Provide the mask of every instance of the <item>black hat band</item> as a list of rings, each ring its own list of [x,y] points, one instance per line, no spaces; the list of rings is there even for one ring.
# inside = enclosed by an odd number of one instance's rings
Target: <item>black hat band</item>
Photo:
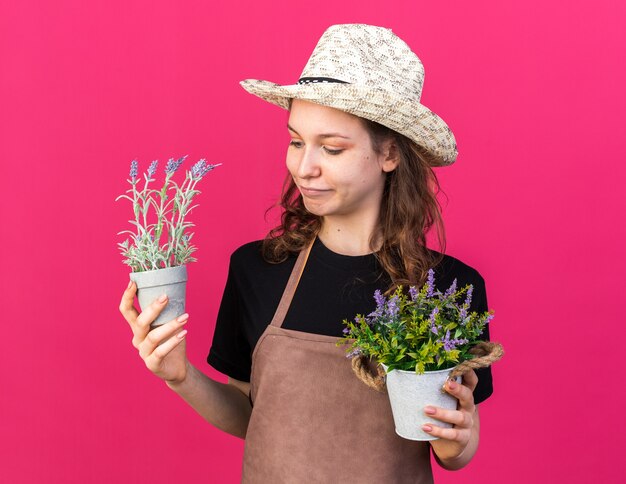
[[[349,83],[346,81],[344,81],[332,78],[324,77],[303,77],[298,80],[297,84],[323,83]]]

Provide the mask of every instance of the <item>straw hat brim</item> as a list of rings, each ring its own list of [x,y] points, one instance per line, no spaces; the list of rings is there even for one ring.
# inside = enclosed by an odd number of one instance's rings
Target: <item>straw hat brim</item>
[[[305,100],[341,110],[382,124],[406,136],[428,150],[439,159],[430,166],[445,166],[453,164],[458,154],[454,136],[445,122],[437,115],[420,103],[384,89],[362,85],[343,83],[319,83],[282,85],[265,80],[247,79],[239,82],[246,91],[274,104],[288,110],[288,100],[292,98]]]

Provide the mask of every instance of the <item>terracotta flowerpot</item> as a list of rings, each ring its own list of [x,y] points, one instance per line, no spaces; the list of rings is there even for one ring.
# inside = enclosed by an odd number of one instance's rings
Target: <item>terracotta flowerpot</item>
[[[444,428],[451,428],[452,425],[428,416],[424,412],[424,407],[430,405],[453,410],[457,409],[458,400],[442,389],[451,369],[431,371],[416,375],[415,371],[393,370],[386,375],[386,386],[390,401],[395,424],[395,430],[398,435],[406,439],[420,441],[436,440],[437,438],[421,430],[422,424],[431,423]],[[454,379],[461,384],[461,375]],[[388,366],[382,365],[386,373]]]
[[[142,311],[157,299],[163,293],[167,294],[168,298],[168,302],[156,319],[151,325],[152,329],[170,321],[185,313],[185,304],[187,273],[187,269],[185,265],[140,272],[130,272],[130,279],[137,284],[137,297]]]

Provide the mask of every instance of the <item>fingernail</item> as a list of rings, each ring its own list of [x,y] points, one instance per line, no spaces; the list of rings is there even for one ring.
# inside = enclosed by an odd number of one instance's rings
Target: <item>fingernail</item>
[[[451,380],[449,380],[448,383],[448,387],[451,389],[455,389],[457,387],[457,383],[455,381]]]
[[[167,296],[166,294],[162,294],[158,299],[158,301],[162,303],[166,301]]]
[[[187,320],[190,314],[186,313],[177,318],[178,323],[179,322],[183,322]]]
[[[186,335],[188,331],[186,330],[184,330],[182,331],[176,335],[177,337],[177,338],[181,339]]]
[[[432,427],[429,425],[423,425],[422,428],[422,430],[428,432],[432,431]]]
[[[436,409],[434,407],[430,406],[425,406],[424,409],[425,413],[429,414],[433,414],[436,413]]]
[[[133,281],[131,281],[133,280],[129,281],[129,283],[127,287],[127,289],[131,289],[130,288],[132,285]]]

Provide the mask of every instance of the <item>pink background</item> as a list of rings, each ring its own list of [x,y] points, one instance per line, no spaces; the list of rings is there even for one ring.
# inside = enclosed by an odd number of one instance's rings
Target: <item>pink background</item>
[[[421,57],[427,73],[422,101],[447,121],[457,137],[460,155],[456,165],[438,170],[443,189],[449,253],[478,269],[486,279],[489,305],[495,312],[491,337],[504,345],[507,356],[493,367],[495,394],[481,405],[481,445],[473,462],[458,474],[435,469],[437,483],[618,482],[624,475],[623,361],[625,204],[625,8],[623,2],[605,0],[560,2],[441,1],[427,2],[321,1],[308,2],[26,1],[4,0],[0,7],[0,157],[3,191],[0,262],[2,301],[0,424],[0,472],[4,483],[238,482],[244,441],[213,428],[147,370],[131,344],[131,331],[117,309],[129,275],[116,246],[131,214],[129,203],[113,200],[127,189],[128,163],[136,157],[143,171],[151,160],[189,154],[189,165],[202,157],[224,164],[200,183],[199,207],[193,212],[197,263],[190,264],[188,348],[190,361],[219,382],[227,379],[205,363],[231,251],[243,243],[263,236],[271,224],[263,215],[279,194],[287,143],[286,112],[246,93],[237,82],[247,77],[295,83],[320,34],[331,24],[364,22],[393,28]]]

